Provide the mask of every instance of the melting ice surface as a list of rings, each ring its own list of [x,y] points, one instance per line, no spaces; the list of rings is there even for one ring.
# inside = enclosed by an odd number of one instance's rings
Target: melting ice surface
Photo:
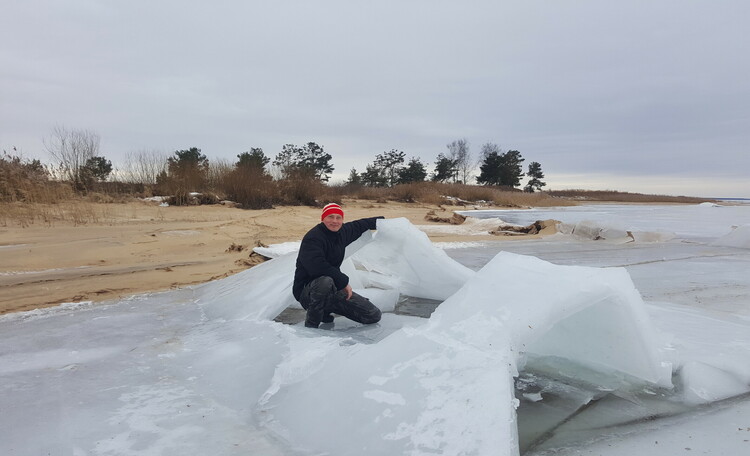
[[[573,210],[508,211],[495,216],[519,224],[551,218],[612,233],[641,233],[625,243],[619,236],[592,241],[571,234],[526,241],[473,243],[461,248],[440,250],[404,219],[382,221],[377,232],[352,245],[344,266],[355,288],[386,311],[393,310],[404,295],[441,303],[428,319],[387,312],[379,325],[363,327],[338,317],[332,330],[313,330],[273,321],[284,309],[298,307],[290,292],[295,253],[285,244],[287,254],[229,278],[182,290],[138,296],[104,305],[79,304],[0,317],[0,454],[145,455],[192,454],[334,455],[461,454],[493,455],[534,454],[685,454],[685,449],[712,454],[746,454],[750,448],[750,292],[748,234],[750,207],[662,206],[594,206]]]

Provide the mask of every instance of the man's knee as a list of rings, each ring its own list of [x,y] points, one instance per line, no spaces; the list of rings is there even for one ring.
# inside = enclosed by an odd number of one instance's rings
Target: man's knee
[[[326,293],[335,292],[335,284],[332,278],[328,276],[322,276],[313,280],[309,285],[311,287],[311,291],[318,293]]]
[[[335,284],[332,278],[327,276],[322,276],[315,279],[308,284],[303,292],[307,296],[310,301],[319,301],[328,299],[329,296],[336,292]]]
[[[320,307],[329,300],[329,296],[336,291],[333,279],[327,276],[321,276],[308,283],[303,289],[300,300],[300,303],[304,309],[308,309],[311,306]]]
[[[362,316],[362,324],[372,324],[376,323],[380,321],[382,316],[381,310],[373,305],[371,309]]]

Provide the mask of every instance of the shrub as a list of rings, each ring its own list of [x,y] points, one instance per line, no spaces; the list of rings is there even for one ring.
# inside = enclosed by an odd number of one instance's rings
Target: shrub
[[[261,209],[272,208],[274,203],[278,200],[278,195],[277,184],[266,174],[261,169],[249,167],[238,167],[225,175],[220,186],[227,198],[239,204],[241,207],[249,209]]]
[[[427,185],[418,183],[410,183],[408,184],[400,184],[395,186],[390,189],[390,198],[398,201],[411,203],[424,200],[426,195],[430,193],[430,190]]]
[[[322,195],[326,194],[326,187],[315,174],[306,168],[295,168],[287,171],[286,178],[277,181],[281,204],[296,205],[307,205],[314,206]]]
[[[4,153],[0,160],[0,202],[28,202],[51,203],[70,198],[72,194],[68,186],[49,180],[49,171],[37,160],[28,161],[16,156],[12,156]]]

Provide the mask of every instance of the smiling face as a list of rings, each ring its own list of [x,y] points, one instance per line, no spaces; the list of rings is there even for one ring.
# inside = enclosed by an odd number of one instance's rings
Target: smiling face
[[[343,216],[339,214],[330,214],[323,218],[322,222],[326,227],[329,230],[333,232],[337,232],[341,227],[343,223]]]

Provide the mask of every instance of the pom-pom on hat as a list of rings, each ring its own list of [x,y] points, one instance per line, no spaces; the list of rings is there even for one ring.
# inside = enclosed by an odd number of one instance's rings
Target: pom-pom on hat
[[[338,214],[342,216],[343,218],[344,214],[344,213],[342,209],[339,205],[334,203],[330,203],[324,207],[321,216],[321,220],[322,220],[327,216],[331,214]]]

